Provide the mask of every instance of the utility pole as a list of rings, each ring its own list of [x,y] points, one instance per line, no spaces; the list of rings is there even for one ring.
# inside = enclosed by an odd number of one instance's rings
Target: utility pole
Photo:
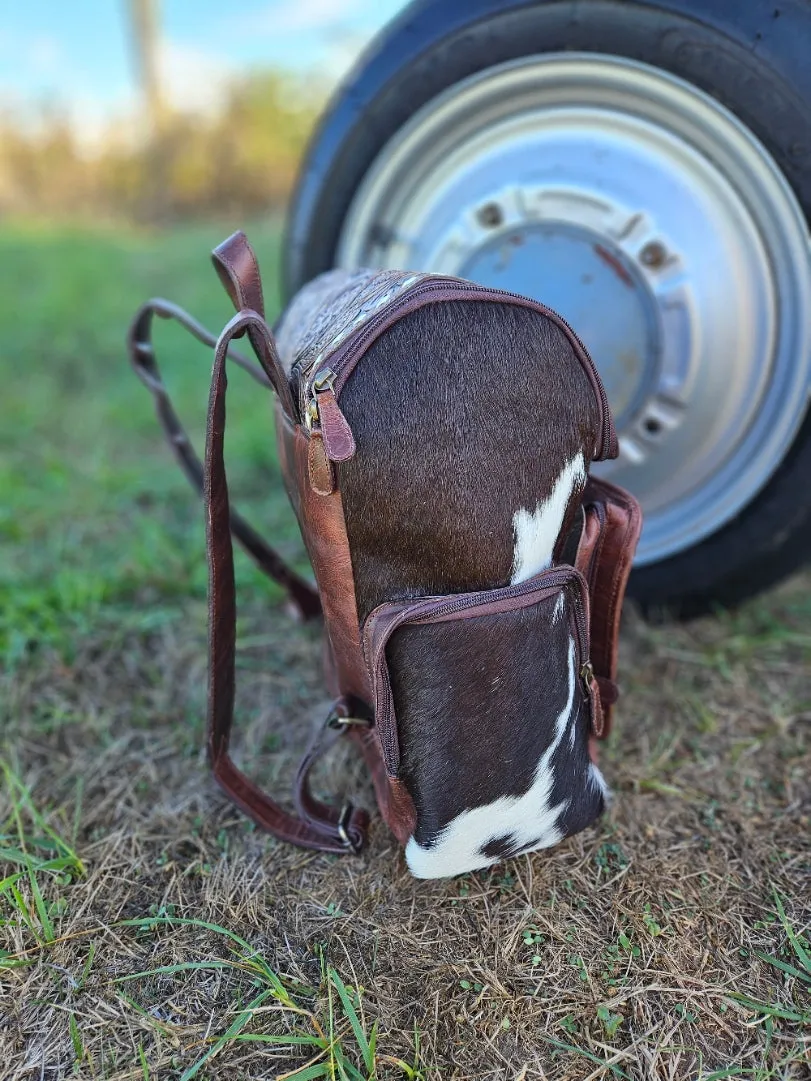
[[[160,81],[159,58],[159,0],[128,0],[130,10],[136,65],[142,92],[146,118],[150,128],[150,133],[153,138],[159,134],[163,126],[165,110]]]
[[[147,144],[144,151],[147,156],[148,168],[141,193],[142,212],[153,222],[165,221],[169,208],[167,185],[169,148],[165,138],[167,114],[161,87],[159,56],[159,0],[126,0],[130,11],[131,32],[138,78],[141,90],[147,139]]]

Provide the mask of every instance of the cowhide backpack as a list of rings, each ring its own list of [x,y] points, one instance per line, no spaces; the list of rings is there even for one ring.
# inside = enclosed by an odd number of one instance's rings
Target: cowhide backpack
[[[170,303],[155,299],[140,309],[130,330],[129,347],[136,371],[155,397],[157,411],[177,458],[205,498],[210,603],[208,749],[215,777],[229,797],[260,826],[287,842],[329,852],[360,851],[366,839],[369,815],[349,804],[329,806],[312,795],[307,775],[333,729],[355,740],[371,772],[380,812],[402,845],[412,874],[426,878],[454,875],[555,843],[589,825],[602,811],[608,790],[596,763],[595,740],[607,736],[616,689],[619,614],[642,519],[631,494],[588,475],[591,463],[617,456],[617,442],[603,386],[583,345],[562,318],[535,301],[448,277],[392,271],[330,271],[300,290],[272,332],[266,323],[258,263],[243,233],[236,233],[213,252],[214,265],[238,312],[216,339]],[[229,755],[235,688],[235,593],[232,533],[262,569],[285,587],[297,612],[306,620],[324,616],[326,683],[335,703],[299,769],[294,788],[295,811],[283,809],[245,775]],[[230,358],[275,391],[277,454],[315,575],[316,589],[298,575],[230,508],[224,463],[226,363]],[[164,390],[150,341],[153,315],[176,318],[215,351],[204,464],[195,455]],[[245,334],[261,366],[231,348]]]

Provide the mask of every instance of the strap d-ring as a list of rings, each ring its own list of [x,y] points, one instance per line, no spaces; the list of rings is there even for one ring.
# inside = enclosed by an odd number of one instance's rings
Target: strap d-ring
[[[338,834],[344,846],[354,854],[359,854],[363,847],[363,839],[354,840],[348,831],[349,826],[354,812],[354,805],[350,802],[346,802],[343,807],[336,825]]]

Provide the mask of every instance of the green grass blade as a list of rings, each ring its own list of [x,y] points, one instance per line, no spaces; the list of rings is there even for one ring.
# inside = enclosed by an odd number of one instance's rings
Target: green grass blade
[[[807,982],[811,982],[811,974],[806,973],[789,964],[771,956],[761,951],[755,951],[757,956],[769,964],[803,981]]]
[[[40,940],[35,926],[32,919],[26,902],[16,884],[10,885],[10,892],[14,900],[14,905],[19,913],[25,925],[39,942]]]
[[[160,966],[150,970],[146,970],[114,978],[112,982],[117,983],[125,982],[145,977],[166,974],[170,974],[182,971],[197,970],[210,970],[240,968],[238,964],[232,961],[212,960],[210,961],[178,963],[173,965]]]
[[[616,1076],[624,1079],[624,1081],[630,1081],[629,1076],[615,1064],[609,1064],[609,1063],[590,1052],[559,1040],[552,1037],[540,1036],[544,1041],[560,1049],[565,1050],[585,1058],[597,1065],[609,1070]]]
[[[326,1049],[325,1041],[319,1036],[298,1034],[292,1035],[283,1035],[239,1033],[233,1037],[233,1042],[248,1042],[267,1043],[284,1046],[312,1046],[322,1050]]]
[[[379,1028],[379,1020],[375,1020],[373,1024],[369,1039],[369,1052],[372,1065],[370,1069],[374,1068]]]
[[[416,1081],[416,1079],[422,1078],[421,1072],[410,1065],[400,1058],[386,1056],[385,1061],[398,1067],[404,1074],[408,1081]]]
[[[807,972],[811,975],[811,957],[802,944],[793,929],[789,921],[781,898],[776,889],[773,892],[778,913],[782,925],[793,949],[800,962]]]
[[[179,1081],[190,1081],[210,1059],[214,1057],[250,1020],[256,1010],[267,998],[271,997],[272,991],[268,988],[251,1001],[245,1009],[240,1012],[230,1026],[194,1064],[183,1072]]]
[[[328,976],[336,990],[343,1006],[344,1012],[350,1023],[363,1059],[364,1064],[371,1075],[374,1069],[374,1059],[370,1049],[370,1045],[346,986],[338,973],[333,967],[329,965]]]
[[[0,765],[12,796],[12,807],[17,824],[21,843],[24,848],[22,828],[19,813],[20,809],[24,808],[33,822],[38,828],[64,856],[71,859],[78,874],[84,874],[84,865],[73,849],[46,823],[42,814],[37,808],[32,799],[28,788],[4,760],[0,760]]]
[[[40,920],[40,925],[44,934],[46,942],[51,942],[56,937],[54,929],[49,917],[39,886],[35,873],[29,869],[28,876],[35,904]]]
[[[91,941],[88,951],[88,955],[84,963],[80,977],[79,984],[80,989],[84,987],[91,969],[95,954],[96,949],[96,945],[94,941]]]
[[[139,1060],[141,1067],[144,1081],[150,1081],[150,1074],[148,1065],[143,1048],[143,1044],[139,1043],[138,1048]]]
[[[77,1061],[81,1061],[84,1057],[84,1048],[74,1013],[69,1013],[69,1029],[74,1052]]]
[[[18,864],[27,869],[38,871],[65,871],[74,869],[74,861],[69,857],[63,856],[44,859],[39,858],[19,849],[5,847],[0,849],[0,862]]]
[[[131,926],[149,929],[154,926],[189,926],[212,931],[227,938],[238,945],[245,951],[246,955],[243,959],[247,965],[251,966],[270,984],[277,999],[291,1008],[298,1009],[278,976],[261,956],[256,949],[238,934],[228,929],[212,923],[198,919],[179,917],[169,917],[155,916],[119,921],[114,926],[121,927]]]
[[[18,958],[14,957],[6,951],[0,950],[0,970],[8,970],[19,967],[23,967],[35,963],[34,957],[26,958]]]
[[[300,1070],[284,1075],[284,1081],[314,1081],[314,1079],[326,1077],[330,1076],[330,1067],[328,1063],[319,1063],[304,1067]]]
[[[759,1002],[736,992],[728,992],[728,996],[753,1011],[763,1015],[804,1023],[811,1023],[811,1012],[803,1014],[765,1003]]]

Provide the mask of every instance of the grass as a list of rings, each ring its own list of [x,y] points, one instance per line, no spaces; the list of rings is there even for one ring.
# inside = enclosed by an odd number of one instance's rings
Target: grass
[[[0,1045],[3,1078],[208,1079],[577,1079],[798,1081],[809,1076],[811,1040],[811,753],[811,577],[805,573],[740,609],[688,625],[648,627],[630,610],[624,624],[621,712],[601,759],[616,799],[601,824],[552,851],[448,882],[418,883],[408,877],[396,845],[378,821],[363,857],[339,860],[282,846],[251,827],[212,787],[201,752],[206,622],[202,519],[199,507],[160,441],[148,396],[129,370],[121,347],[127,319],[142,297],[166,293],[216,328],[230,312],[205,255],[234,225],[149,235],[9,227],[0,238],[3,420],[0,443]],[[241,558],[238,755],[265,784],[284,794],[322,703],[318,630],[290,625],[278,607],[279,594]],[[304,555],[277,473],[268,408],[248,379],[235,372],[229,393],[229,458],[239,503],[296,560]],[[181,413],[200,443],[211,360],[201,348],[161,325],[158,356]],[[350,793],[372,806],[369,784],[352,755],[340,748],[316,780],[324,795]],[[275,228],[251,229],[269,281],[278,255]]]

